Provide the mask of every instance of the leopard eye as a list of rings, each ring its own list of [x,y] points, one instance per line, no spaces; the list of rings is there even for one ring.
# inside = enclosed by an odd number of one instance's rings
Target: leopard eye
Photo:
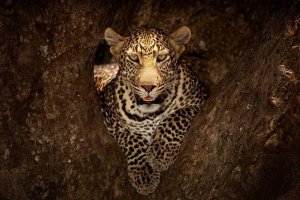
[[[167,54],[161,54],[157,56],[157,61],[162,62],[160,61],[164,61],[167,57]]]
[[[139,60],[138,56],[135,54],[129,54],[128,56],[130,60],[134,62],[138,62]]]

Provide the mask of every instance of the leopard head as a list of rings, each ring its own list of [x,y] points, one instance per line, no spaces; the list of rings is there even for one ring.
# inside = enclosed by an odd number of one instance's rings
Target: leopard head
[[[150,104],[154,104],[159,97],[163,94],[170,84],[174,82],[174,78],[178,71],[176,64],[177,60],[185,49],[185,45],[190,39],[191,35],[190,28],[184,26],[169,35],[159,30],[151,28],[144,28],[138,29],[126,37],[121,36],[112,29],[108,27],[105,32],[105,39],[109,45],[111,53],[120,65],[120,73],[130,84],[135,94],[143,103]]]

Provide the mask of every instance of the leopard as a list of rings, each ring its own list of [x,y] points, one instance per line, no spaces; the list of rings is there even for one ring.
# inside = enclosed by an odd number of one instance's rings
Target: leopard
[[[160,175],[172,165],[178,156],[185,134],[189,128],[195,115],[202,109],[205,102],[209,95],[207,87],[202,83],[189,65],[181,59],[181,55],[184,51],[186,45],[189,41],[191,37],[191,31],[187,26],[183,26],[172,33],[168,34],[159,29],[150,27],[143,27],[131,32],[128,36],[121,36],[116,31],[109,27],[104,31],[104,38],[108,45],[110,52],[117,63],[118,69],[113,78],[104,86],[102,85],[98,92],[100,97],[101,107],[104,119],[104,123],[109,133],[114,139],[125,154],[127,162],[127,169],[130,182],[137,192],[143,195],[147,195],[154,193],[160,182]]]

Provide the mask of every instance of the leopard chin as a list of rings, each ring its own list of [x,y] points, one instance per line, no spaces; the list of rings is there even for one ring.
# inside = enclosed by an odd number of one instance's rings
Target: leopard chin
[[[161,108],[162,102],[163,100],[161,96],[158,97],[151,101],[147,101],[143,100],[140,96],[137,95],[136,97],[138,108],[141,112],[145,113],[149,114],[147,113],[152,113],[156,112]]]
[[[146,103],[148,104],[142,104],[138,105],[138,109],[143,113],[149,114],[147,113],[153,113],[159,111],[159,110],[161,107],[161,105],[159,104],[152,104]]]

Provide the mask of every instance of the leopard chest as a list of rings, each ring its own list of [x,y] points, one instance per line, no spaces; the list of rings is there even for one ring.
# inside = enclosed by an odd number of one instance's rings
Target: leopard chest
[[[146,114],[140,111],[137,104],[136,99],[133,93],[128,85],[119,79],[116,83],[113,90],[110,91],[114,97],[114,101],[108,101],[110,112],[112,117],[113,115],[114,120],[106,119],[106,121],[111,121],[110,124],[107,124],[108,127],[117,127],[114,131],[123,131],[132,133],[136,133],[144,135],[147,137],[151,137],[155,132],[157,128],[163,120],[167,114],[166,110],[151,114]],[[115,108],[112,111],[111,108]]]
[[[128,130],[131,133],[138,133],[144,135],[148,137],[152,137],[157,127],[163,120],[163,113],[155,115],[155,114],[151,116],[145,115],[138,111],[136,103],[127,98],[123,99],[117,99],[117,104],[115,112],[116,112],[117,120],[117,122],[121,128]]]

